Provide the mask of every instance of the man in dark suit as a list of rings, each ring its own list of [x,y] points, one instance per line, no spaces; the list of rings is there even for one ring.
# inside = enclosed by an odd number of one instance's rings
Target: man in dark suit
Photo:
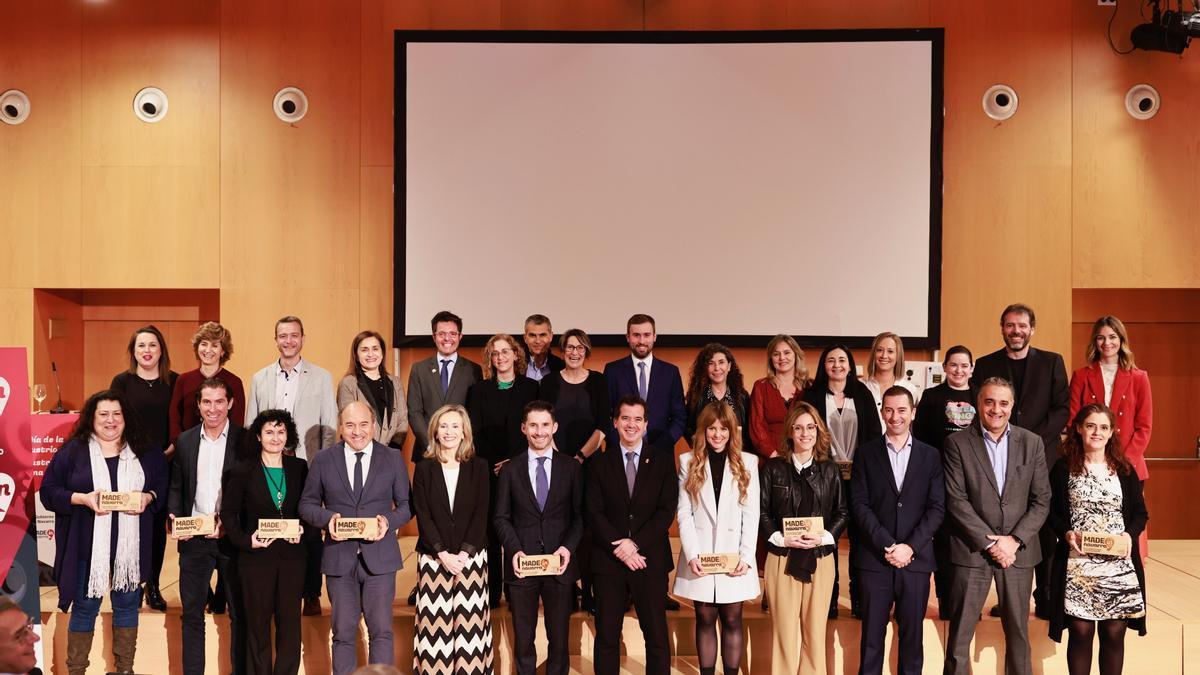
[[[929,594],[930,574],[936,567],[932,539],[944,517],[943,471],[938,450],[914,438],[910,432],[915,409],[912,393],[895,385],[883,393],[881,410],[886,434],[857,448],[850,485],[850,509],[861,536],[859,545],[851,551],[851,564],[858,569],[864,618],[860,646],[860,674],[881,674],[885,658],[884,641],[890,613],[895,604],[899,647],[898,670],[899,675],[920,675],[923,665],[923,622]]]
[[[667,534],[677,509],[678,489],[674,451],[655,447],[646,436],[646,403],[634,394],[619,399],[614,422],[620,441],[593,459],[588,469],[585,515],[593,539],[592,568],[596,615],[596,631],[594,651],[595,672],[601,675],[614,675],[619,672],[621,628],[631,594],[645,641],[646,673],[663,674],[670,672],[670,657],[666,618],[667,577],[674,564]]]
[[[954,567],[950,592],[950,621],[944,675],[969,675],[971,658],[970,647],[979,615],[993,579],[996,584],[1006,645],[1005,675],[1030,675],[1032,670],[1028,631],[1028,609],[1034,566],[1043,558],[1038,533],[1049,513],[1050,491],[1041,437],[1009,423],[1014,400],[1012,385],[999,377],[984,380],[979,391],[977,424],[949,436],[943,453],[947,517],[950,523],[950,561]]]
[[[176,440],[168,499],[168,512],[171,523],[178,517],[217,516],[224,475],[236,462],[244,431],[230,421],[229,412],[233,405],[242,405],[242,401],[234,401],[228,384],[221,379],[209,378],[202,383],[196,395],[202,423],[182,432]],[[205,671],[205,612],[212,573],[218,569],[223,578],[231,629],[231,664],[234,675],[245,672],[245,635],[235,548],[225,537],[218,518],[215,532],[202,537],[177,536],[180,568],[179,589],[182,605],[182,638],[183,672],[188,675],[203,675]]]
[[[553,340],[553,331],[549,317],[541,314],[532,314],[525,320],[523,336],[527,360],[526,372],[522,374],[535,381],[539,382],[545,377],[552,373],[561,371],[565,366],[564,360],[553,353],[551,347]]]
[[[429,419],[436,410],[447,404],[465,405],[468,391],[473,384],[483,379],[481,366],[458,354],[463,324],[462,319],[449,311],[440,311],[431,320],[432,335],[437,353],[430,357],[413,363],[409,375],[407,395],[408,420],[414,439],[411,458],[414,465],[422,460],[429,442],[428,433]],[[408,605],[415,605],[417,588],[414,584],[407,599]]]
[[[675,444],[683,434],[687,416],[681,377],[677,366],[652,357],[656,335],[656,326],[653,318],[645,314],[634,314],[627,322],[627,340],[632,355],[605,364],[604,373],[609,389],[609,402],[615,412],[618,401],[624,396],[635,395],[647,402],[648,411],[646,439],[649,444],[673,452]],[[609,433],[609,445],[616,444],[617,433]]]
[[[1061,354],[1032,348],[1029,344],[1036,327],[1036,316],[1032,308],[1018,303],[1004,308],[1000,321],[1005,347],[978,359],[972,377],[972,384],[976,386],[989,378],[1000,377],[1012,383],[1015,397],[1011,418],[1011,424],[1036,433],[1043,441],[1047,470],[1057,462],[1060,436],[1069,419],[1069,381]],[[1048,619],[1051,606],[1047,598],[1051,557],[1057,543],[1053,530],[1046,525],[1039,533],[1041,548],[1046,554],[1035,570],[1035,613],[1039,618]],[[999,616],[999,610],[993,607],[992,616]]]
[[[548,641],[546,675],[565,675],[569,671],[568,634],[574,584],[578,576],[577,564],[573,557],[582,536],[582,506],[583,484],[582,469],[578,462],[553,450],[553,435],[557,429],[551,404],[534,400],[525,406],[522,428],[528,441],[528,451],[514,456],[500,471],[493,525],[504,547],[505,573],[514,627],[514,656],[518,675],[532,675],[537,671],[535,639],[539,599],[544,609],[544,622]],[[559,556],[559,573],[547,576],[521,576],[519,562],[525,555],[549,555]]]
[[[355,670],[357,637],[360,618],[365,619],[369,641],[369,663],[392,664],[394,659],[392,624],[392,601],[394,597],[396,572],[403,567],[396,531],[410,520],[410,486],[406,464],[400,452],[374,441],[374,414],[366,403],[355,400],[340,412],[340,429],[343,441],[319,453],[311,465],[299,506],[300,516],[310,524],[327,530],[322,559],[322,567],[331,601],[332,647],[332,667],[334,675],[346,675]],[[337,520],[344,518],[374,518],[377,532],[374,538],[344,538],[336,533]]]

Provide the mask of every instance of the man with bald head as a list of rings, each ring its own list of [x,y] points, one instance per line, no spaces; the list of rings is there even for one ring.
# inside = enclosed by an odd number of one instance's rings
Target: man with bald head
[[[356,667],[357,630],[361,616],[365,620],[368,634],[368,659],[370,663],[393,664],[392,603],[395,593],[395,573],[403,567],[396,531],[411,519],[410,486],[406,465],[401,452],[374,441],[375,415],[365,403],[356,400],[341,410],[338,420],[342,441],[322,450],[310,463],[310,469],[298,507],[304,521],[327,531],[321,563],[332,605],[332,670],[335,675],[349,675]],[[337,522],[342,518],[373,519],[375,534],[351,539],[338,533]]]

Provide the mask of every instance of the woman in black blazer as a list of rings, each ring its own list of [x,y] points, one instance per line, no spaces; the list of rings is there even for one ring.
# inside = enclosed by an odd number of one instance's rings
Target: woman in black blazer
[[[425,458],[438,460],[415,463],[412,498],[418,524],[418,574],[414,644],[414,672],[486,673],[492,671],[492,658],[488,572],[487,529],[490,498],[490,467],[487,461],[475,455],[470,421],[463,406],[449,404],[438,409],[431,417]]]
[[[288,411],[271,409],[260,412],[245,436],[247,447],[242,461],[228,472],[223,489],[220,518],[230,542],[239,549],[238,566],[240,574],[247,632],[247,668],[250,675],[279,675],[298,672],[301,654],[301,598],[303,593],[305,546],[301,542],[316,533],[299,521],[298,504],[308,472],[306,461],[283,453],[296,448],[299,438],[293,419]],[[280,539],[264,537],[260,532],[259,519],[295,519],[302,532],[300,536]],[[271,619],[275,622],[275,662],[272,666]]]
[[[859,445],[882,436],[882,427],[875,399],[868,388],[858,380],[852,351],[844,345],[831,345],[822,352],[813,385],[803,393],[802,400],[815,408],[829,432],[832,442],[832,457],[842,469],[843,491],[849,493],[849,466]],[[848,572],[852,616],[859,618],[861,614],[856,570],[852,565]],[[835,579],[828,618],[837,618],[840,583]],[[853,550],[857,542],[857,530],[852,520],[847,530],[847,538]]]

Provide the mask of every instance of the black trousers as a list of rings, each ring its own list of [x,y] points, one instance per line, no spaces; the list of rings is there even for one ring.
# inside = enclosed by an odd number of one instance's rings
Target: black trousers
[[[1055,551],[1057,547],[1057,538],[1052,528],[1045,524],[1039,531],[1038,535],[1043,558],[1034,568],[1034,578],[1035,584],[1033,595],[1035,606],[1047,611],[1051,607],[1049,597],[1051,568]],[[1139,545],[1136,540],[1134,546]]]
[[[861,591],[859,587],[858,569],[848,564],[847,576],[852,610],[860,608],[861,600]],[[836,551],[833,558],[835,570],[833,589],[830,601],[830,609],[834,611],[838,606],[840,587],[840,578],[841,578],[839,557]],[[855,522],[851,518],[844,531],[852,553],[858,542],[859,532]],[[850,487],[850,481],[842,481],[843,495],[849,495]]]
[[[240,577],[245,581],[242,594],[247,636],[247,672],[251,675],[296,675],[301,664],[301,601],[305,574],[303,561],[272,559],[247,564],[243,561],[239,566]],[[272,619],[274,623],[274,665],[272,665]]]
[[[315,537],[302,543],[306,549],[306,557],[304,563],[303,586],[303,598],[318,599],[322,591],[322,580],[321,567],[323,552],[323,540],[319,537]]]
[[[168,517],[167,510],[164,508],[155,513],[152,531],[151,554],[151,569],[146,582],[158,586],[160,582],[161,571],[164,563],[166,543],[168,538],[167,531],[167,523]]]
[[[862,596],[863,621],[860,648],[860,675],[881,675],[887,656],[884,645],[889,616],[894,605],[897,624],[897,639],[899,646],[897,675],[921,675],[923,664],[923,622],[929,594],[930,577],[928,573],[911,572],[897,569],[882,571],[859,569],[858,574]]]
[[[646,658],[646,674],[651,675],[667,675],[670,671],[670,653],[666,618],[667,574],[661,570],[651,571],[647,569],[616,574],[594,573],[592,578],[596,613],[595,620],[596,633],[594,649],[594,665],[596,675],[617,675],[619,668],[622,626],[631,593],[645,644]]]
[[[568,636],[574,585],[561,583],[556,577],[541,577],[523,580],[520,585],[508,584],[510,610],[514,626],[514,654],[517,675],[535,675],[537,664],[535,642],[539,598],[543,607],[544,623],[548,641],[546,675],[566,675],[569,671]]]
[[[205,659],[206,608],[213,572],[219,570],[223,576],[231,634],[231,672],[237,675],[245,674],[245,629],[239,580],[236,568],[236,558],[221,549],[217,539],[197,538],[179,542],[179,589],[182,606],[182,648],[184,675],[202,675],[206,672]]]

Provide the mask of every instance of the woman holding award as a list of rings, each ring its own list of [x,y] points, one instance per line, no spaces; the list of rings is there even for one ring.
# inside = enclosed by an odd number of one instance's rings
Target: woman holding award
[[[1068,633],[1067,662],[1070,675],[1090,674],[1094,636],[1099,627],[1099,674],[1116,675],[1123,671],[1125,630],[1132,626],[1141,636],[1146,634],[1145,576],[1137,540],[1149,519],[1137,473],[1122,452],[1113,411],[1104,405],[1094,404],[1083,406],[1075,417],[1061,454],[1050,474],[1052,497],[1048,523],[1059,539],[1052,565],[1050,596],[1052,603],[1049,636],[1059,642],[1064,626]]]
[[[826,673],[825,636],[829,606],[836,574],[833,560],[837,553],[837,539],[848,523],[847,503],[837,465],[830,458],[831,438],[816,409],[806,402],[799,402],[790,411],[785,424],[788,435],[780,446],[778,455],[765,461],[761,470],[760,532],[768,541],[768,553],[764,577],[766,594],[769,600],[775,632],[772,650],[772,673],[813,675]]]
[[[156,513],[165,508],[169,472],[162,450],[145,440],[139,418],[132,413],[122,393],[106,389],[89,397],[69,441],[54,455],[46,470],[41,489],[42,505],[55,513],[56,554],[54,574],[59,594],[59,609],[70,612],[67,648],[67,668],[70,675],[82,675],[88,671],[88,659],[103,595],[110,594],[113,613],[113,652],[115,672],[132,673],[136,648],[142,583],[151,573],[152,530]]]
[[[280,675],[299,671],[301,653],[301,598],[303,593],[305,548],[301,537],[313,536],[302,526],[297,506],[309,470],[306,461],[283,453],[296,448],[299,438],[292,416],[285,410],[263,410],[252,423],[246,436],[248,448],[243,461],[229,471],[222,494],[220,518],[230,542],[239,549],[238,566],[243,582],[244,623],[247,633],[247,668],[250,675]],[[272,665],[271,619],[275,624],[274,661]]]
[[[716,622],[720,619],[722,660],[724,675],[736,675],[741,669],[743,654],[742,605],[760,594],[755,559],[760,502],[757,457],[742,451],[742,441],[737,414],[727,402],[718,399],[704,406],[697,414],[691,452],[680,456],[678,516],[681,548],[674,585],[674,594],[693,600],[696,614],[695,634],[700,675],[715,675],[717,643]]]

